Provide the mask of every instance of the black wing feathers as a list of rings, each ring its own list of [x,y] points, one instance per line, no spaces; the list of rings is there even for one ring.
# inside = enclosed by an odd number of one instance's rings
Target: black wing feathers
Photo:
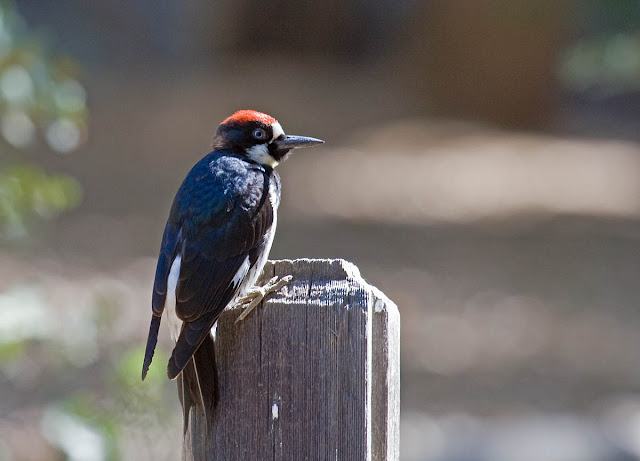
[[[190,172],[176,195],[165,231],[157,268],[152,303],[154,318],[151,329],[156,331],[153,340],[150,332],[145,359],[145,371],[152,358],[160,319],[166,298],[168,273],[177,254],[181,256],[180,273],[176,290],[176,313],[184,324],[168,365],[168,375],[172,380],[181,372],[206,338],[217,318],[236,293],[237,285],[232,281],[249,256],[249,266],[254,265],[264,245],[264,236],[273,223],[274,210],[269,199],[270,181],[277,180],[273,171],[234,156],[211,153],[200,161]]]
[[[220,314],[236,293],[237,285],[232,280],[249,257],[249,266],[254,265],[264,244],[264,236],[273,221],[273,209],[268,197],[272,172],[232,157],[226,157],[208,165],[214,174],[200,180],[199,188],[210,180],[209,188],[216,189],[217,193],[205,194],[213,204],[206,207],[202,200],[203,194],[194,193],[199,198],[186,207],[187,217],[182,227],[184,236],[181,252],[181,269],[176,294],[176,314],[185,322],[171,357],[168,368],[169,378],[175,378],[186,365],[195,352],[208,335],[211,328]]]
[[[177,245],[180,236],[180,232],[175,230],[170,220],[165,227],[161,249],[158,260],[152,295],[152,318],[146,347],[142,373],[142,379],[144,380],[146,376],[153,357],[157,341],[158,333],[161,321],[161,317],[164,307],[167,291],[167,281],[171,264],[178,250]]]

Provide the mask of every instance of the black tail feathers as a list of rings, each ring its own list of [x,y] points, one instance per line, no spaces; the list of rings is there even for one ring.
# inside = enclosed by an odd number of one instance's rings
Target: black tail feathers
[[[148,338],[146,348],[142,372],[142,380],[144,380],[146,376],[153,357],[158,338],[158,333],[161,321],[161,317],[152,315]]]
[[[198,408],[204,414],[206,426],[204,429],[207,433],[213,424],[213,414],[219,398],[218,376],[215,359],[214,341],[210,334],[206,337],[182,371],[181,375],[178,380],[179,392],[183,410],[183,419],[184,429],[186,433],[190,416],[190,412],[193,407]]]

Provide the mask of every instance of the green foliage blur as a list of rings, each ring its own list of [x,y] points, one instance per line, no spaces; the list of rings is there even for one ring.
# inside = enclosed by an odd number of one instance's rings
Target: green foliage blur
[[[174,398],[173,389],[167,394],[166,376],[159,367],[148,375],[144,383],[139,378],[141,362],[144,356],[144,348],[134,348],[124,352],[122,357],[115,358],[108,368],[107,389],[106,396],[88,391],[72,393],[64,400],[50,404],[44,414],[42,421],[43,435],[69,459],[98,459],[108,461],[115,461],[123,458],[121,443],[124,437],[140,432],[142,428],[157,427],[157,422],[150,419],[147,415],[159,412],[164,420],[172,421],[170,408],[164,403]],[[161,354],[159,358],[164,361],[169,358]]]
[[[4,315],[0,326],[0,381],[5,380],[34,391],[42,386],[52,392],[40,405],[39,425],[41,434],[63,459],[74,461],[132,459],[124,454],[131,440],[148,440],[149,434],[166,433],[176,426],[179,416],[174,386],[167,380],[163,366],[151,367],[144,383],[140,378],[141,366],[144,356],[144,345],[123,345],[113,332],[118,329],[116,311],[123,302],[121,298],[88,289],[86,298],[79,295],[62,311],[53,308],[42,284],[34,282],[17,285],[0,293],[0,311]],[[52,391],[65,376],[71,378],[77,385]],[[8,435],[0,432],[0,460],[4,459],[2,455],[3,445],[9,444]],[[157,363],[167,363],[168,357],[159,349],[155,358]],[[153,459],[164,459],[160,455],[166,444],[156,444],[158,452]],[[4,418],[0,412],[0,425]]]
[[[69,58],[56,55],[48,48],[45,41],[28,28],[12,3],[3,0],[0,5],[0,243],[7,243],[28,234],[30,227],[39,220],[50,218],[77,205],[81,197],[81,187],[75,179],[67,176],[45,172],[31,161],[23,158],[29,150],[45,148],[63,155],[74,150],[86,139],[88,114],[85,89],[77,79],[79,72],[78,66]]]
[[[607,2],[593,0],[575,3],[575,11],[579,25],[577,40],[560,56],[559,77],[567,89],[578,92],[588,92],[604,97],[621,93],[640,90],[640,2],[633,0],[611,0]]]
[[[38,167],[34,165],[24,163],[10,165],[0,172],[0,224],[0,235],[6,239],[16,238],[26,234],[30,224],[36,218],[50,218],[61,212],[77,205],[81,197],[81,190],[77,181],[69,176],[54,174],[47,174]]]

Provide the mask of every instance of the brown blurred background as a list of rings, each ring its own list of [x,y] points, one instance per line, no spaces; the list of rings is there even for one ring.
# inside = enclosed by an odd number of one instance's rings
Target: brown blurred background
[[[177,394],[162,366],[170,349],[167,331],[147,381],[138,382],[156,254],[172,197],[187,171],[205,153],[218,122],[237,109],[254,107],[277,117],[288,133],[315,136],[327,141],[321,149],[300,153],[279,168],[283,181],[283,203],[272,258],[341,257],[357,263],[363,275],[398,304],[402,317],[402,461],[640,460],[640,3],[635,0],[533,1],[520,0],[261,2],[255,0],[206,2],[170,0],[59,1],[22,0],[0,4],[0,379],[0,460],[172,460],[179,456],[181,425]]]

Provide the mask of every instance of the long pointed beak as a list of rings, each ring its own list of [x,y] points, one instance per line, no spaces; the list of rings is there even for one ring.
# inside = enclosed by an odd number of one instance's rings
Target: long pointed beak
[[[324,141],[316,138],[300,136],[292,135],[283,135],[273,141],[276,146],[278,150],[288,150],[292,149],[309,147],[320,144],[324,143]]]

